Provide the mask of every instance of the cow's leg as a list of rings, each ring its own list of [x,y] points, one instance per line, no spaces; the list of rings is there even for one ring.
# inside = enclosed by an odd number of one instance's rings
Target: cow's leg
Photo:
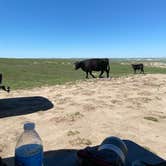
[[[134,74],[136,74],[136,69],[134,69]]]
[[[88,71],[86,71],[86,77],[88,80]]]
[[[108,65],[105,71],[106,71],[107,75],[107,78],[109,78],[110,67],[109,64]]]
[[[107,76],[108,79],[109,77],[109,70],[106,70]]]
[[[140,74],[143,73],[144,75],[144,70],[142,69],[140,69]]]
[[[2,84],[2,86],[0,86],[0,89],[5,90],[5,88]]]
[[[105,72],[102,70],[99,76],[99,78],[101,78],[103,73]]]
[[[142,71],[140,68],[140,73],[141,75]]]
[[[2,82],[2,74],[0,72],[0,85]]]
[[[142,73],[144,74],[144,69],[142,67],[141,72]]]
[[[92,73],[92,71],[89,72],[92,77],[95,78],[96,78]]]
[[[7,90],[8,94],[10,91],[10,87],[8,85]]]
[[[10,87],[5,87],[3,84],[1,87],[0,85],[0,89],[1,89],[8,92],[9,94],[10,90]]]
[[[5,90],[3,91],[8,91],[3,84],[1,87],[0,85],[0,89]]]

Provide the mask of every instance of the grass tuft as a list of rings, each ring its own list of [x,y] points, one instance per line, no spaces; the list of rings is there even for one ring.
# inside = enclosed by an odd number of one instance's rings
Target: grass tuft
[[[89,139],[78,137],[74,139],[69,141],[70,144],[74,146],[77,145],[91,145],[92,143]]]
[[[158,122],[158,119],[157,118],[148,116],[149,117],[144,117],[144,119],[156,122]]]
[[[67,136],[73,136],[81,133],[78,131],[71,131],[71,130],[67,132]]]

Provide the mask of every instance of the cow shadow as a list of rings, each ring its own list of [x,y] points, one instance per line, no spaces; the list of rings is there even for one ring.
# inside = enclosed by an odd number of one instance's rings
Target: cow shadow
[[[79,166],[77,155],[78,150],[72,149],[62,149],[58,150],[48,151],[44,152],[44,166]],[[124,140],[128,148],[128,153],[126,157],[126,165],[124,166],[131,166],[133,161],[137,160],[141,160],[146,162],[149,164],[156,164],[160,163],[164,161],[164,159],[149,151],[141,146],[130,140]],[[11,158],[5,158],[3,161],[9,166],[14,166],[14,157],[9,157]]]
[[[28,114],[39,111],[45,111],[49,109],[53,108],[53,104],[46,98],[39,96],[34,96],[30,97],[22,97],[14,98],[0,99],[0,118],[3,118],[13,116],[23,115]]]

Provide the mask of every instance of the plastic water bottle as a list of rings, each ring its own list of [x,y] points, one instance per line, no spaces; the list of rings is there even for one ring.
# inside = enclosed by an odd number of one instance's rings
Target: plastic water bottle
[[[43,149],[42,142],[39,136],[35,130],[35,124],[33,123],[27,123],[25,124],[24,125],[24,131],[20,137],[16,145],[15,152],[15,166],[42,166],[43,164]]]

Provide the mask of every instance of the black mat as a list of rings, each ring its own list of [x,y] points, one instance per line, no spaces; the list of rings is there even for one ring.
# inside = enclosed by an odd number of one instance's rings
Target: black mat
[[[50,151],[44,152],[44,166],[78,166],[78,163],[76,155],[77,151],[77,150],[66,149],[62,149],[60,150]],[[149,151],[135,143],[129,140],[124,140],[128,148],[128,153],[126,162],[126,166],[131,166],[131,163],[136,160],[142,160],[147,162],[150,164],[156,164],[161,162],[165,160],[164,159]],[[5,161],[8,165],[9,166],[14,166],[14,158],[12,157],[10,158],[8,158],[4,159],[4,163]]]

